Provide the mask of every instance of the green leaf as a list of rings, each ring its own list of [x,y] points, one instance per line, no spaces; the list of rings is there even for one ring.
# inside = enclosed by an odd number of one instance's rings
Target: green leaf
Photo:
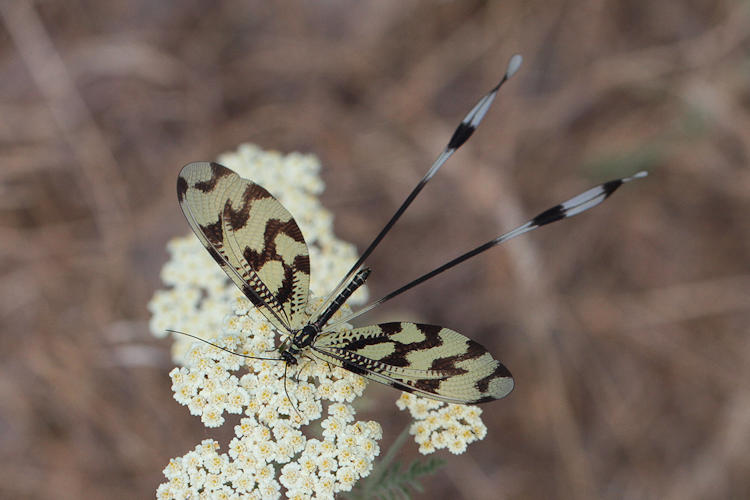
[[[420,493],[424,491],[422,481],[425,477],[433,474],[445,464],[444,460],[435,457],[431,457],[423,460],[415,459],[405,470],[400,462],[395,462],[383,472],[375,483],[368,482],[365,487],[360,488],[358,484],[350,496],[355,499],[361,500],[384,499],[410,499],[412,490]]]
[[[445,464],[444,460],[434,457],[423,459],[416,459],[404,470],[401,463],[394,460],[397,452],[403,445],[408,435],[408,426],[395,441],[383,458],[375,467],[369,478],[365,481],[357,483],[347,497],[353,500],[365,500],[386,499],[390,500],[403,499],[411,499],[411,489],[420,493],[424,491],[422,481],[425,477],[433,474]]]

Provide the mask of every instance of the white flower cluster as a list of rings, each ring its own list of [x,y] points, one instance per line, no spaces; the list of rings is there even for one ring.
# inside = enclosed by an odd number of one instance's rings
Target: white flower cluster
[[[419,451],[423,454],[433,453],[437,450],[446,448],[454,454],[460,454],[466,451],[467,445],[475,441],[483,439],[486,435],[487,429],[481,419],[482,410],[476,406],[449,404],[416,396],[412,394],[403,393],[396,403],[400,410],[408,409],[415,421],[410,428],[410,434],[414,435],[416,443],[419,444]]]
[[[334,404],[329,407],[329,417],[320,423],[323,429],[323,439],[309,439],[301,458],[282,467],[280,481],[287,489],[288,498],[311,498],[312,492],[320,498],[332,498],[335,493],[342,491],[349,491],[357,480],[368,475],[371,471],[374,458],[380,451],[378,442],[382,436],[381,426],[375,421],[348,423],[354,420],[350,405]]]
[[[208,428],[223,425],[226,413],[242,415],[227,453],[221,453],[218,442],[206,440],[184,456],[173,459],[164,471],[167,481],[158,487],[157,498],[279,498],[284,488],[287,498],[330,498],[338,491],[348,491],[357,480],[368,475],[379,451],[380,425],[376,422],[356,421],[352,401],[363,393],[367,380],[347,371],[311,360],[303,354],[295,366],[279,361],[277,331],[224,274],[193,235],[173,240],[168,246],[171,257],[160,274],[168,289],[158,291],[149,304],[152,334],[163,337],[168,329],[183,331],[216,345],[200,342],[183,335],[175,335],[172,354],[179,367],[170,372],[175,399],[197,415]],[[293,214],[304,235],[311,258],[310,311],[320,302],[311,298],[331,291],[357,256],[353,246],[334,237],[331,214],[322,207],[317,197],[324,187],[318,175],[320,165],[313,156],[265,152],[252,145],[242,145],[236,153],[220,156],[219,162],[268,189]],[[477,408],[455,406],[406,395],[397,403],[402,410],[408,406],[417,420],[412,429],[423,453],[446,447],[457,454],[486,433]],[[367,299],[364,286],[351,297],[347,304],[361,304]],[[336,315],[341,317],[351,311],[346,304]],[[323,430],[316,433],[310,423],[319,423]],[[240,355],[269,359],[249,359]]]
[[[369,474],[374,457],[379,454],[378,440],[382,437],[380,426],[375,422],[352,422],[353,414],[349,405],[333,404],[328,407],[329,417],[322,421],[323,439],[307,439],[294,426],[280,422],[271,429],[250,418],[243,418],[235,430],[237,436],[230,443],[228,453],[219,453],[220,445],[213,440],[206,440],[182,457],[172,459],[163,472],[168,481],[157,488],[157,499],[221,498],[272,499],[279,498],[281,485],[286,488],[288,499],[332,498],[339,491],[349,491],[357,480]],[[284,464],[279,479],[274,478],[279,464]]]
[[[220,426],[224,421],[223,413],[245,413],[239,425],[235,426],[235,438],[230,442],[228,454],[219,454],[215,442],[205,442],[182,458],[174,459],[164,471],[169,482],[160,485],[157,498],[220,498],[224,495],[242,498],[279,498],[281,485],[285,486],[288,498],[331,498],[336,492],[349,490],[357,480],[369,474],[374,459],[379,453],[380,425],[376,422],[354,421],[355,411],[349,403],[363,392],[367,380],[341,369],[313,362],[292,366],[296,373],[285,373],[289,367],[282,362],[249,360],[204,343],[197,343],[186,353],[187,366],[175,369],[170,373],[176,400],[185,405],[209,427]],[[211,342],[238,353],[256,356],[273,349],[273,332],[265,318],[255,309],[228,317],[222,330],[224,336]],[[327,416],[321,423],[323,439],[309,438],[301,431],[302,426],[321,419],[324,401],[328,403]],[[239,377],[231,373],[243,367],[248,371]]]

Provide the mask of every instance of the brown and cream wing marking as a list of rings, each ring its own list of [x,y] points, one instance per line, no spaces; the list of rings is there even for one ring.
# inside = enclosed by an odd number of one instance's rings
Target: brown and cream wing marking
[[[342,367],[369,379],[395,387],[401,390],[452,403],[469,404],[485,402],[504,397],[512,391],[514,383],[511,373],[482,346],[457,332],[440,326],[402,322],[391,322],[339,332],[321,333],[312,346],[312,354],[320,359]]]
[[[216,163],[197,162],[186,165],[180,173],[177,184],[178,198],[183,212],[194,232],[212,256],[230,278],[243,292],[276,326],[288,331],[300,328],[308,322],[305,313],[308,298],[310,268],[308,250],[301,231],[290,213],[264,188]]]

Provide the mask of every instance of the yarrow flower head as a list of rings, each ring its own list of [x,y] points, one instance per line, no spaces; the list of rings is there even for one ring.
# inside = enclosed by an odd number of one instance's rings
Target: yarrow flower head
[[[478,406],[450,405],[405,393],[403,393],[395,405],[402,410],[408,409],[415,421],[411,426],[409,432],[413,435],[421,453],[428,454],[440,449],[446,449],[455,454],[460,454],[466,451],[467,445],[475,441],[483,439],[486,435],[487,430],[481,418],[482,411]]]
[[[283,493],[289,498],[332,498],[337,492],[350,490],[354,483],[371,472],[382,434],[378,422],[357,420],[352,401],[361,396],[367,384],[365,377],[300,356],[298,364],[290,365],[278,360],[279,333],[226,276],[193,235],[171,241],[168,246],[171,257],[160,275],[169,289],[158,291],[149,304],[151,332],[162,337],[168,329],[187,332],[208,342],[197,342],[189,337],[176,334],[171,354],[178,366],[170,374],[175,399],[210,428],[224,424],[226,414],[242,415],[225,453],[216,441],[206,440],[181,457],[172,459],[164,470],[167,481],[157,489],[157,498],[279,498]],[[236,152],[221,156],[217,161],[266,188],[293,214],[308,243],[311,271],[309,311],[314,311],[326,294],[333,289],[356,257],[355,247],[333,236],[331,214],[321,206],[317,198],[324,186],[318,175],[320,164],[312,155],[268,153],[252,145],[242,145]],[[452,405],[404,394],[397,403],[400,409],[409,409],[416,421],[410,429],[424,454],[446,447],[454,453],[464,452],[468,443],[483,437],[486,431],[477,408]],[[346,303],[358,305],[366,301],[366,289],[362,286]],[[344,317],[352,311],[345,304],[333,319]],[[317,435],[309,426],[315,421],[321,430]]]

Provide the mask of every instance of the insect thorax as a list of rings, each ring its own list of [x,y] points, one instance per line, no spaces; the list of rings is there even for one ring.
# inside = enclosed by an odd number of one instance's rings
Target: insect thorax
[[[312,324],[308,324],[301,329],[291,334],[289,343],[281,346],[280,353],[281,356],[287,364],[297,365],[297,355],[312,344],[317,336],[320,332],[319,328]]]
[[[289,342],[282,345],[279,350],[281,357],[289,364],[297,364],[296,356],[303,350],[312,345],[324,326],[328,321],[340,308],[352,294],[355,291],[364,284],[370,273],[370,268],[365,268],[360,270],[353,276],[349,282],[330,303],[326,309],[313,321],[310,322],[301,329],[291,333]]]

